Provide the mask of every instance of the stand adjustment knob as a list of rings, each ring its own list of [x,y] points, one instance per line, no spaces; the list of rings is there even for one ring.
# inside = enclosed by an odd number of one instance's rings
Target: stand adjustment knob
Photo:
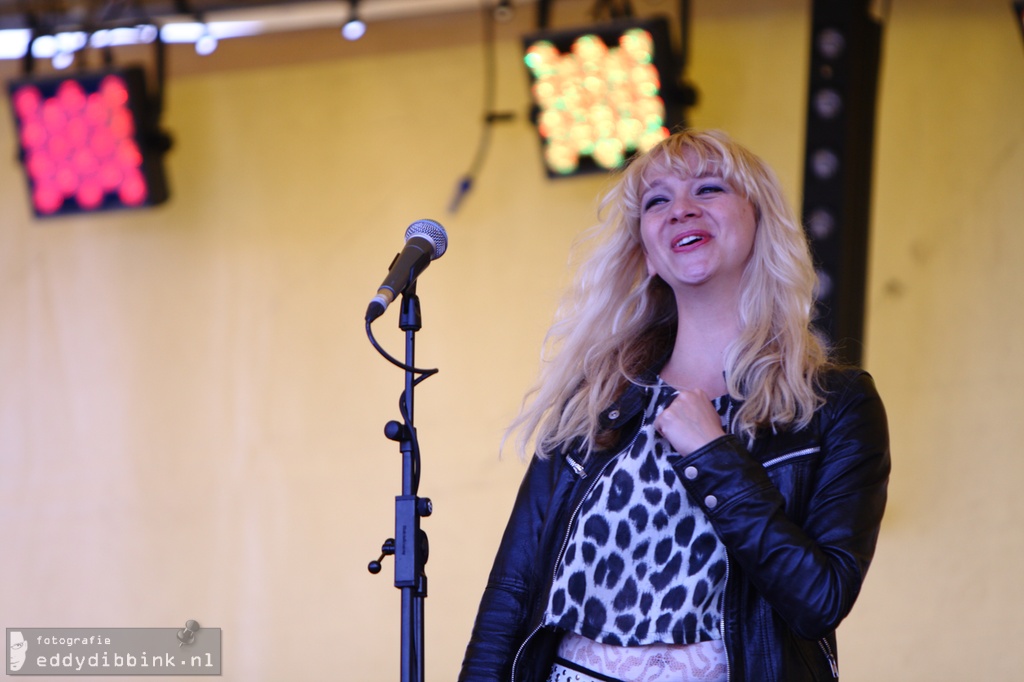
[[[406,425],[401,422],[394,420],[387,422],[384,430],[385,436],[390,440],[397,442],[401,442],[409,439],[409,433]]]
[[[416,505],[417,509],[417,514],[421,517],[427,517],[431,515],[433,510],[432,501],[428,498],[419,498]]]
[[[382,567],[381,563],[386,556],[394,555],[395,551],[395,542],[393,538],[388,538],[382,545],[380,557],[376,560],[369,562],[368,567],[368,571],[372,574],[377,574],[381,571]]]

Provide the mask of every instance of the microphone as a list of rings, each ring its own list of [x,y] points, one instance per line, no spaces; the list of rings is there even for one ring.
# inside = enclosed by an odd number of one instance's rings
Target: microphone
[[[382,315],[390,303],[416,281],[417,277],[424,271],[431,261],[441,257],[447,249],[447,234],[444,228],[436,221],[426,219],[417,221],[410,225],[405,234],[406,244],[402,251],[397,255],[389,268],[389,272],[368,307],[365,320],[369,323]]]

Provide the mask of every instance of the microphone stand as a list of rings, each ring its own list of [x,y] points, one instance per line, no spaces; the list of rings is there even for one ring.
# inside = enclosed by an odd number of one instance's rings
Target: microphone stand
[[[401,590],[401,682],[424,682],[424,600],[427,595],[427,580],[424,570],[429,548],[426,533],[420,529],[420,518],[432,514],[432,501],[417,496],[420,470],[420,460],[418,442],[414,424],[414,389],[417,384],[438,370],[419,370],[415,366],[415,334],[421,327],[420,308],[414,281],[402,295],[399,328],[406,332],[406,357],[404,365],[392,358],[378,346],[370,333],[371,343],[388,359],[405,370],[405,388],[400,400],[403,422],[389,421],[385,427],[385,437],[398,443],[402,458],[402,494],[395,497],[395,536],[384,542],[379,560],[369,562],[368,570],[374,574],[379,573],[383,557],[391,555],[395,556],[395,572],[394,585]],[[370,332],[370,322],[366,331]]]

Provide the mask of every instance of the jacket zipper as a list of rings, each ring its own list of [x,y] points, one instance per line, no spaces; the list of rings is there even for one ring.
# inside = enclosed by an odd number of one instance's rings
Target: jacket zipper
[[[584,479],[587,477],[585,470],[583,465],[575,461],[573,458],[566,454],[565,459],[567,464],[574,472],[579,478]]]
[[[525,639],[517,651],[512,664],[512,671],[510,679],[510,682],[515,682],[516,676],[516,671],[520,657],[526,646],[529,642],[543,627],[543,619],[540,625],[539,623]]]
[[[571,515],[558,553],[555,560],[552,574],[549,582],[548,593],[555,579],[554,574],[557,570],[566,549],[576,517],[584,502],[596,486],[600,479],[600,474],[604,471],[614,458],[610,458],[604,465],[598,475],[590,484],[586,492],[574,509]],[[513,660],[510,682],[515,682],[518,663],[522,654],[530,640],[543,628],[543,618],[541,624],[538,624],[520,646]],[[582,479],[586,476],[582,471],[583,467],[566,456],[566,459],[575,473]]]
[[[554,582],[556,572],[566,549],[574,523],[581,507],[598,483],[603,473],[616,457],[612,456],[605,462],[573,510],[566,528],[560,548],[555,560],[548,586],[548,595]],[[528,643],[543,628],[543,622],[536,626],[524,640],[517,651],[512,664],[512,672],[509,682],[515,682],[517,668],[520,658]],[[565,460],[573,471],[582,479],[587,477],[584,467],[566,454]],[[634,435],[628,446],[619,452],[625,452],[632,448],[636,440],[647,424],[646,414],[640,426]]]
[[[838,663],[834,656],[830,646],[825,638],[823,638],[818,641],[819,646],[826,657],[828,662],[834,679],[839,679]]]
[[[786,461],[807,455],[820,452],[820,447],[816,446],[796,451],[779,456],[762,463],[762,467],[766,469]]]
[[[725,558],[726,564],[725,576],[721,600],[720,632],[722,637],[723,649],[725,654],[726,670],[726,682],[731,681],[731,666],[729,658],[729,648],[726,633],[726,596],[728,589],[730,570],[730,562],[727,554]]]
[[[766,469],[784,462],[804,456],[820,452],[821,447],[815,446],[781,455],[763,463],[762,467]],[[822,638],[818,642],[819,647],[826,658],[830,667],[831,672],[834,679],[839,679],[838,663],[826,639]],[[727,565],[727,578],[728,576],[728,563]]]

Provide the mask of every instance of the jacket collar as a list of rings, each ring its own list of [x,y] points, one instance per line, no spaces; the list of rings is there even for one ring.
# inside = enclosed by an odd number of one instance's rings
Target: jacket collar
[[[621,396],[609,407],[599,415],[599,421],[602,428],[611,430],[618,429],[642,412],[650,394],[651,388],[656,382],[660,371],[668,361],[667,355],[651,368],[645,371],[635,380],[630,380]]]

